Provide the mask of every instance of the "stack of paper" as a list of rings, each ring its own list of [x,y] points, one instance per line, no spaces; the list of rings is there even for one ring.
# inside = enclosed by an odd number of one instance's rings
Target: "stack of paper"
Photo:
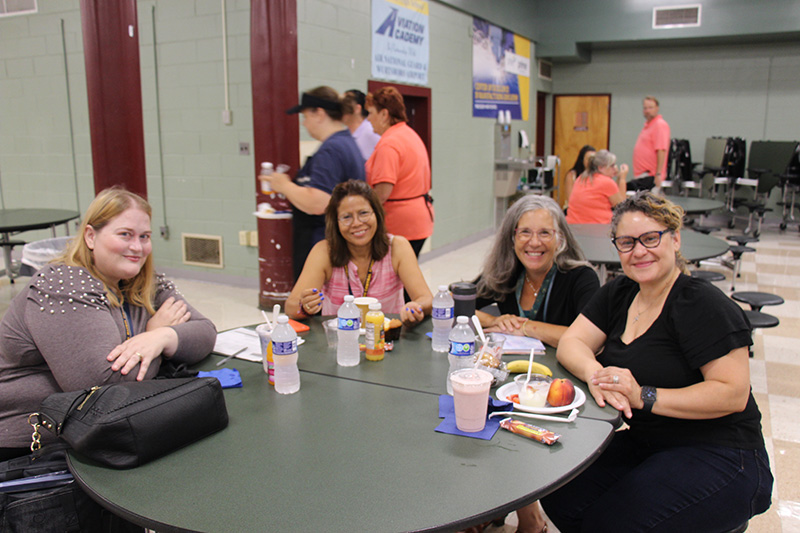
[[[528,355],[533,348],[535,354],[541,355],[545,353],[545,346],[540,340],[524,336],[493,333],[492,335],[497,335],[506,339],[503,348],[503,353],[514,354],[523,354]]]

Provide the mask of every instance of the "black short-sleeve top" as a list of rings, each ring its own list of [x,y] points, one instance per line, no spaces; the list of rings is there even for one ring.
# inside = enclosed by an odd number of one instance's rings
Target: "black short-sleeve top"
[[[604,366],[616,366],[629,369],[639,384],[663,388],[682,388],[701,382],[703,378],[700,368],[711,361],[726,355],[735,349],[752,345],[749,322],[740,307],[717,288],[706,281],[681,274],[671,289],[660,314],[645,333],[626,345],[621,339],[627,320],[627,312],[639,289],[639,284],[622,275],[603,286],[581,313],[606,334],[606,343],[597,360]],[[761,415],[751,392],[744,411],[713,419],[695,420],[671,418],[634,409],[632,419],[627,420],[634,435],[645,444],[674,446],[692,442],[713,444],[745,449],[755,449],[763,446],[760,421]]]

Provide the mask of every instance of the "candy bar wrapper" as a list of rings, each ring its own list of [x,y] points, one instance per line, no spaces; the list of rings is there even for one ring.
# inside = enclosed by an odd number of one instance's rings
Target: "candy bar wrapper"
[[[500,421],[500,427],[501,427],[514,433],[537,441],[547,445],[553,445],[560,437],[560,435],[546,429],[509,418],[506,418]]]

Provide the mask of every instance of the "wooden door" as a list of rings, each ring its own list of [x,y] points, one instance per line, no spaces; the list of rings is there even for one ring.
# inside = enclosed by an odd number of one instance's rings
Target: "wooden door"
[[[561,159],[561,166],[558,178],[558,195],[556,199],[562,207],[567,200],[564,196],[564,179],[567,173],[572,167],[581,148],[588,144],[599,150],[608,148],[610,129],[610,94],[602,95],[554,95],[553,125],[553,153]]]

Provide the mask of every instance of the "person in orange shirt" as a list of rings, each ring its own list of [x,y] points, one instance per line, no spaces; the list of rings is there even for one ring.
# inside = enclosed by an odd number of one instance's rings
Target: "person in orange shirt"
[[[434,219],[433,201],[429,194],[431,186],[431,170],[427,150],[421,138],[407,123],[406,111],[401,94],[393,87],[384,87],[373,93],[368,94],[366,101],[367,117],[374,130],[381,138],[366,164],[367,183],[374,189],[386,212],[386,228],[389,233],[405,237],[409,240],[417,257],[426,239],[432,235]]]
[[[633,169],[635,179],[628,184],[628,190],[652,189],[655,185],[658,191],[666,178],[667,156],[670,144],[670,127],[661,115],[658,100],[652,96],[646,96],[643,100],[643,115],[646,120],[645,124],[637,139],[633,152]]]
[[[616,155],[606,150],[599,150],[589,160],[587,172],[575,181],[569,200],[569,207],[566,219],[569,224],[607,224],[611,222],[612,208],[626,198],[626,177],[628,173],[628,165],[624,164],[618,167],[616,163]]]

